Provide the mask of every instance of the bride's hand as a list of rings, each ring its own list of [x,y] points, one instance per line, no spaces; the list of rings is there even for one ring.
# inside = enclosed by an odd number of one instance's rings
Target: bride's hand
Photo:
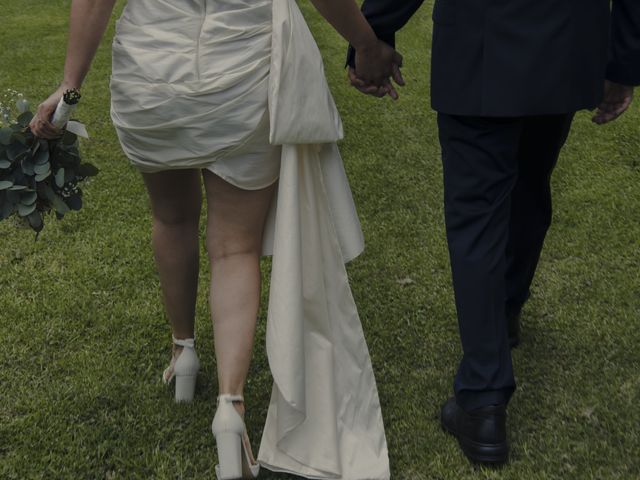
[[[63,131],[50,123],[50,121],[63,94],[66,88],[63,85],[39,105],[36,113],[29,125],[32,132],[36,137],[47,139],[52,139],[60,137],[62,135]]]

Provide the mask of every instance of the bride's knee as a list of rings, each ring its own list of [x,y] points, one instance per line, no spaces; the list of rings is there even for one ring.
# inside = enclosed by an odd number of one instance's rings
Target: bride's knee
[[[207,239],[207,250],[210,262],[213,263],[230,260],[240,260],[244,259],[249,260],[259,259],[261,252],[261,245],[253,239],[233,239],[231,238],[225,239],[216,238],[211,240]]]
[[[155,225],[170,228],[198,228],[200,220],[200,213],[198,207],[190,209],[186,208],[156,208],[152,210],[153,221]]]

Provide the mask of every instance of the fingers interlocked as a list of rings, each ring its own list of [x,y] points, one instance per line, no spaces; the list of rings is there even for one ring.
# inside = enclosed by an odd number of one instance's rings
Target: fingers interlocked
[[[380,98],[388,95],[394,99],[398,99],[399,95],[391,80],[404,87],[405,83],[400,70],[403,60],[402,56],[391,47],[383,42],[379,41],[373,48],[356,51],[355,62],[355,67],[350,67],[348,74],[351,85],[364,94],[372,95]]]

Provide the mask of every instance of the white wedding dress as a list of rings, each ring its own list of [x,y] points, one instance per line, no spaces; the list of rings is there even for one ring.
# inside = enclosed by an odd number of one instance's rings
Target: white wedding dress
[[[113,45],[112,118],[124,150],[131,162],[144,172],[188,168],[206,168],[244,189],[258,189],[280,180],[265,231],[264,253],[273,255],[267,327],[267,353],[274,383],[257,461],[267,468],[318,479],[375,480],[390,478],[388,453],[377,389],[369,354],[344,265],[363,251],[363,237],[336,142],[342,135],[342,126],[325,80],[321,57],[294,0],[129,0],[118,23]]]

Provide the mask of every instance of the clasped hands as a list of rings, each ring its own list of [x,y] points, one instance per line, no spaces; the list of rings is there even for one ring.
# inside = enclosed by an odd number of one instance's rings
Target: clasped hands
[[[395,100],[400,98],[391,80],[401,86],[405,85],[400,69],[404,58],[397,51],[381,40],[355,50],[355,67],[349,67],[348,75],[351,85],[363,93],[379,97],[389,96]],[[605,81],[604,97],[592,118],[593,122],[600,125],[611,122],[623,114],[629,107],[633,99],[634,87]]]
[[[379,97],[389,96],[395,100],[400,98],[391,80],[401,86],[405,85],[400,69],[402,66],[403,58],[397,51],[381,40],[378,40],[374,43],[357,49],[355,53],[355,67],[349,67],[348,75],[351,85],[363,93]]]

